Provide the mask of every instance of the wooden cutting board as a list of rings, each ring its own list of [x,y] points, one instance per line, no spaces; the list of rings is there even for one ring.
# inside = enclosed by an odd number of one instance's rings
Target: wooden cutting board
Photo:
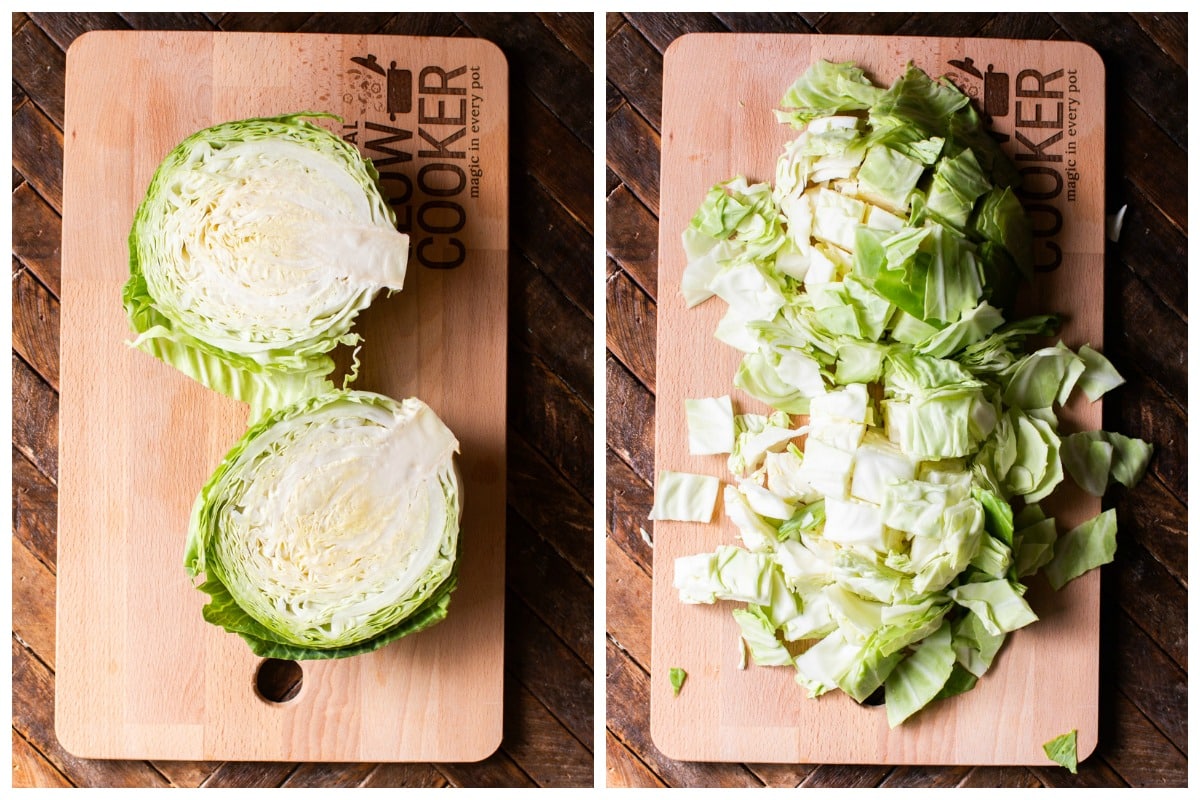
[[[947,38],[696,34],[677,39],[664,58],[655,468],[729,476],[723,456],[689,456],[684,399],[729,394],[740,354],[711,335],[726,306],[717,299],[688,311],[678,289],[686,261],[679,238],[709,187],[741,172],[753,182],[772,180],[780,148],[797,133],[775,121],[772,112],[789,86],[816,59],[858,62],[878,84],[890,85],[910,60],[932,75],[948,75],[991,115],[993,128],[1009,137],[1003,146],[1025,172],[1026,202],[1035,230],[1036,283],[1028,292],[1032,308],[1064,313],[1066,344],[1103,346],[1104,71],[1098,54],[1079,43]],[[1041,745],[1055,736],[1077,728],[1080,759],[1096,747],[1098,706],[1099,573],[1094,571],[1055,593],[1038,580],[1026,595],[1041,620],[1011,636],[990,671],[971,692],[930,707],[896,730],[889,729],[883,707],[860,707],[839,691],[809,700],[789,669],[750,666],[739,670],[739,629],[729,613],[734,604],[683,605],[672,585],[675,558],[737,541],[736,529],[719,508],[714,524],[655,523],[651,721],[652,738],[662,752],[675,759],[762,762],[929,764],[1049,764]],[[1062,531],[1099,512],[1099,501],[1070,486],[1052,509]],[[1063,431],[1100,427],[1101,407],[1074,400],[1064,412]],[[679,697],[673,696],[667,673],[672,666],[685,668],[689,677]],[[762,405],[734,390],[735,411],[762,411]]]
[[[93,32],[76,39],[67,56],[61,331],[60,467],[57,600],[56,731],[63,746],[79,757],[200,760],[375,761],[474,761],[495,751],[502,733],[507,285],[507,64],[498,47],[478,39],[331,35],[149,32]],[[217,122],[306,110],[332,111],[344,119],[326,123],[374,159],[412,247],[405,289],[360,315],[362,372],[355,386],[401,398],[416,394],[432,406],[460,439],[464,502],[461,577],[445,622],[366,656],[303,663],[300,693],[285,703],[266,702],[255,690],[260,660],[236,637],[201,620],[206,596],[193,587],[182,566],[189,507],[210,473],[245,429],[247,409],[126,344],[131,335],[120,302],[128,271],[127,242],[133,214],[159,161],[185,136]]]

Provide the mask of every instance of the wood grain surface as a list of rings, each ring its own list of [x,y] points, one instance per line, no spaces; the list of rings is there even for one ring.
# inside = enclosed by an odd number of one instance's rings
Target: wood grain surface
[[[507,274],[507,65],[499,48],[479,38],[228,32],[96,31],[76,40],[67,55],[60,359],[60,495],[58,522],[56,733],[64,747],[81,757],[281,761],[476,761],[491,755],[501,740],[503,699],[505,382]],[[189,515],[200,486],[246,429],[246,405],[221,396],[123,342],[131,337],[125,313],[114,300],[129,277],[128,226],[158,164],[178,141],[216,123],[280,113],[284,109],[328,109],[342,119],[317,121],[352,140],[379,170],[412,245],[402,293],[376,300],[355,322],[363,340],[356,388],[398,398],[421,397],[456,434],[463,503],[458,583],[447,619],[430,630],[361,657],[298,663],[296,691],[277,703],[261,690],[263,663],[235,636],[205,622],[199,610],[205,600],[180,568]],[[398,63],[407,69],[375,78],[372,56],[381,70]],[[482,177],[473,187],[466,174],[473,163]],[[432,265],[462,261],[453,270]]]
[[[1178,786],[1186,784],[1186,306],[1167,287],[1183,282],[1186,259],[1186,127],[1177,109],[1187,82],[1179,16],[843,14],[809,15],[609,14],[607,20],[608,305],[607,384],[608,754],[608,785],[737,786],[1035,786]],[[948,36],[1083,41],[1098,50],[1108,71],[1105,211],[1129,204],[1122,240],[1108,247],[1104,265],[1104,348],[1130,382],[1105,400],[1104,426],[1154,441],[1159,448],[1149,476],[1135,491],[1111,492],[1104,502],[1116,506],[1121,531],[1116,561],[1102,570],[1099,643],[1100,673],[1098,747],[1075,776],[1055,767],[717,763],[674,760],[661,753],[647,734],[651,669],[648,601],[656,553],[647,532],[654,473],[654,416],[662,374],[655,370],[655,326],[670,288],[658,282],[659,156],[664,130],[662,96],[663,53],[682,33],[727,31]]]
[[[311,14],[71,14],[13,15],[13,516],[13,784],[19,786],[587,786],[592,780],[592,539],[591,202],[592,127],[589,105],[578,102],[592,84],[591,15]],[[510,202],[537,210],[508,226],[507,464],[502,741],[499,751],[479,763],[355,763],[232,761],[95,760],[78,758],[61,746],[54,732],[56,548],[58,476],[60,248],[63,200],[64,53],[77,36],[90,30],[130,28],[484,37],[499,46],[508,62],[510,78]]]

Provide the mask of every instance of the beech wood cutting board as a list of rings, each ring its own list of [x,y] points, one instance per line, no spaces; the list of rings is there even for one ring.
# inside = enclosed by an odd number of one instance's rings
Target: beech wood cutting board
[[[878,84],[890,85],[910,60],[932,75],[949,75],[992,118],[991,127],[1008,137],[1002,146],[1024,173],[1024,200],[1035,230],[1036,282],[1025,288],[1029,311],[1053,311],[1066,317],[1061,336],[1069,346],[1103,346],[1104,73],[1100,58],[1091,48],[1072,42],[865,36],[694,34],[675,41],[664,58],[655,468],[730,477],[723,456],[689,456],[684,399],[734,394],[735,412],[762,411],[762,405],[731,387],[741,354],[712,337],[726,306],[716,299],[688,311],[678,288],[686,260],[679,238],[710,186],[741,173],[751,181],[773,181],[777,156],[796,132],[776,122],[772,112],[791,83],[816,59],[858,62]],[[928,764],[1049,764],[1041,744],[1075,728],[1081,760],[1096,747],[1098,704],[1099,573],[1095,570],[1056,593],[1037,579],[1026,596],[1041,620],[1011,635],[991,669],[971,692],[930,706],[896,730],[889,730],[883,706],[859,706],[840,691],[810,700],[790,669],[749,665],[739,670],[739,629],[729,613],[734,604],[683,605],[672,585],[675,558],[738,542],[736,529],[719,507],[713,524],[655,522],[651,720],[652,739],[663,753],[675,759],[760,762]],[[1062,531],[1099,512],[1101,504],[1066,480],[1051,511]],[[1100,427],[1101,407],[1076,397],[1064,411],[1062,431]],[[683,667],[689,676],[678,698],[667,678],[670,667]]]
[[[64,747],[80,757],[197,760],[380,761],[475,761],[496,749],[502,732],[507,284],[507,65],[499,48],[481,39],[378,36],[96,31],[78,38],[67,55],[61,338],[60,470],[57,598],[56,731]],[[303,662],[298,696],[281,703],[268,702],[255,691],[258,659],[237,636],[203,622],[200,610],[208,597],[194,588],[182,565],[188,515],[195,496],[224,454],[245,431],[247,407],[205,388],[125,342],[132,337],[121,305],[121,289],[128,276],[127,238],[135,209],[161,159],[187,135],[217,122],[307,110],[333,112],[344,119],[322,121],[374,159],[412,249],[404,291],[377,299],[355,327],[364,337],[358,388],[426,400],[460,439],[464,502],[460,580],[445,622],[370,654],[340,660]]]

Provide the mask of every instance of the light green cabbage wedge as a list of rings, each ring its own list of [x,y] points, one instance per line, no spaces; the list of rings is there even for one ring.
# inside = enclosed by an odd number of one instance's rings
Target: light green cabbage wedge
[[[367,652],[443,619],[456,581],[461,496],[453,458],[459,447],[456,438],[428,406],[414,398],[398,402],[382,395],[356,391],[333,391],[280,410],[252,426],[226,456],[196,499],[190,523],[185,564],[191,576],[206,574],[200,589],[213,597],[202,613],[208,622],[239,634],[259,656],[293,659],[337,658]]]
[[[329,353],[339,344],[356,344],[360,338],[350,330],[355,317],[380,290],[401,290],[407,266],[409,238],[395,229],[395,216],[378,189],[378,172],[349,143],[306,119],[332,116],[306,113],[223,123],[191,135],[170,152],[157,169],[135,216],[129,239],[130,277],[123,290],[123,303],[139,347],[209,387],[251,405],[251,418],[334,387],[326,378],[335,368]]]

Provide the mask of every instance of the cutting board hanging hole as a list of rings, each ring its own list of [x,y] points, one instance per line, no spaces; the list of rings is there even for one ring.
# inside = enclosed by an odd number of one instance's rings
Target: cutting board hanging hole
[[[269,703],[282,704],[294,699],[299,693],[303,684],[303,670],[296,661],[268,658],[260,663],[255,674],[255,686],[257,695]]]

